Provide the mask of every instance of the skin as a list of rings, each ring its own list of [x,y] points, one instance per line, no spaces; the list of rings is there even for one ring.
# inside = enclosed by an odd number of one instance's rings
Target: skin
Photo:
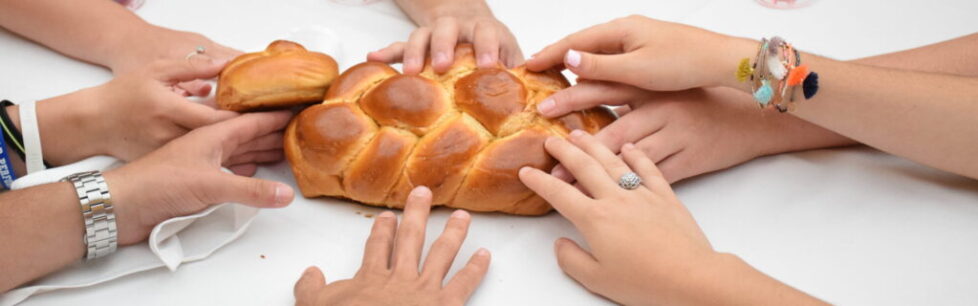
[[[632,144],[625,144],[619,157],[591,135],[579,130],[572,132],[568,141],[557,138],[547,139],[545,149],[568,168],[588,194],[569,184],[534,168],[527,167],[520,170],[520,178],[526,185],[548,201],[581,232],[591,250],[586,250],[570,239],[562,238],[555,242],[555,251],[560,268],[589,290],[621,304],[633,305],[685,304],[774,305],[815,305],[824,303],[802,292],[781,283],[752,268],[734,255],[716,252],[684,205],[677,199],[669,184],[651,160]],[[617,178],[632,170],[642,178],[642,185],[632,191],[617,186]]]
[[[327,284],[322,272],[316,267],[308,267],[296,284],[294,290],[297,305],[463,305],[482,281],[489,267],[490,253],[484,249],[479,249],[469,260],[467,264],[446,282],[446,277],[467,233],[471,218],[465,211],[457,210],[450,217],[441,236],[433,244],[423,265],[419,271],[424,240],[425,229],[432,198],[431,190],[422,186],[414,189],[408,197],[402,222],[398,227],[396,216],[390,210],[378,215],[366,243],[362,267],[352,279],[335,281]]]
[[[497,20],[484,0],[396,0],[398,4],[418,26],[406,42],[396,42],[382,49],[368,54],[368,60],[390,63],[403,62],[403,69],[405,74],[417,74],[422,70],[427,54],[431,53],[432,65],[436,73],[446,72],[454,61],[454,50],[457,43],[464,42],[473,43],[478,67],[495,67],[497,63],[512,67],[522,64],[524,60],[516,39],[507,27]]]
[[[654,137],[656,131],[667,131],[668,126],[653,118],[647,127],[634,128],[636,120],[626,120],[637,133],[626,135],[623,128],[612,128],[598,137],[615,150],[624,142],[635,142],[660,164],[671,181],[731,166],[761,155],[859,142],[939,169],[973,178],[978,177],[978,166],[968,160],[978,152],[978,144],[967,140],[978,136],[978,128],[971,122],[978,110],[975,85],[978,62],[961,51],[978,46],[976,34],[945,43],[886,56],[864,59],[856,63],[836,61],[804,53],[802,59],[823,78],[819,93],[812,100],[802,102],[791,115],[796,121],[749,123],[732,133],[742,135],[758,149],[723,157],[721,162],[697,165],[715,156],[702,152],[708,147],[700,144],[700,149],[675,146],[664,140],[688,136],[675,132]],[[633,109],[649,96],[666,97],[668,101],[688,101],[690,96],[707,94],[705,99],[715,101],[732,99],[755,105],[747,94],[750,88],[732,78],[738,59],[755,55],[758,42],[723,35],[687,26],[636,16],[632,16],[593,27],[571,35],[546,48],[527,62],[528,68],[538,70],[556,66],[566,67],[585,80],[608,82],[659,93],[640,93],[627,97]],[[541,103],[540,113],[554,115],[568,109],[600,104],[598,99],[580,99],[571,103]],[[791,133],[799,130],[813,141],[799,143],[783,140],[788,137],[805,138]],[[710,116],[708,108],[693,112],[690,107],[677,107],[688,113]],[[730,126],[730,120],[748,120],[741,117],[724,117],[717,126]],[[734,112],[731,108],[714,113],[747,113],[747,108]],[[917,102],[935,100],[924,108]],[[893,69],[870,65],[892,65]],[[767,118],[778,116],[768,110]],[[778,127],[794,126],[783,132]],[[727,148],[741,145],[727,142]],[[692,88],[692,93],[676,93]],[[579,90],[575,96],[587,96]],[[678,126],[671,131],[683,130]]]
[[[292,201],[295,192],[286,184],[251,178],[223,172],[220,166],[244,145],[280,130],[287,124],[291,116],[289,112],[248,114],[195,130],[171,142],[159,149],[122,167],[103,173],[113,201],[120,247],[145,241],[154,226],[169,218],[195,213],[215,204],[234,202],[261,208],[281,208]],[[0,222],[4,229],[0,234],[0,271],[0,293],[6,291],[72,264],[85,254],[82,238],[84,232],[78,199],[73,186],[66,182],[60,182],[0,193]]]
[[[0,0],[0,26],[67,56],[108,68],[116,75],[142,70],[145,65],[160,60],[182,59],[199,46],[205,47],[205,53],[218,60],[229,60],[242,53],[217,43],[197,33],[178,31],[150,24],[122,6],[112,1],[94,0],[61,1],[55,0],[20,1],[14,0]],[[174,91],[186,95],[201,91],[201,87],[210,85],[202,81],[189,81],[174,87]]]
[[[239,116],[234,112],[218,110],[210,106],[190,101],[169,88],[181,81],[215,77],[227,62],[200,55],[188,59],[170,60],[161,60],[136,71],[125,73],[103,85],[44,100],[37,102],[38,117],[44,158],[54,166],[72,163],[94,155],[109,155],[128,161],[132,161],[197,128]],[[242,147],[223,164],[241,175],[253,175],[257,163],[278,161],[282,159],[282,133],[275,132]],[[17,173],[25,173],[24,163],[19,156],[12,154],[11,158]],[[7,111],[16,126],[20,129],[18,106],[10,106]],[[135,129],[118,127],[141,127]],[[207,85],[206,92],[212,89]],[[90,120],[97,117],[103,120]]]
[[[633,142],[655,162],[670,183],[698,175],[728,168],[765,155],[814,149],[853,145],[858,143],[846,137],[794,116],[784,116],[772,110],[759,111],[750,95],[732,88],[705,88],[674,92],[654,92],[619,83],[584,80],[572,87],[558,92],[541,104],[550,108],[538,108],[541,114],[548,117],[560,116],[572,111],[590,108],[596,105],[620,105],[621,118],[594,135],[615,152],[625,143]],[[978,60],[961,51],[978,48],[978,34],[964,37],[904,51],[874,56],[850,61],[861,64],[925,72],[931,72],[978,77]],[[560,165],[552,171],[554,175],[569,181],[574,178]]]
[[[576,177],[585,194],[564,181],[534,169],[521,169],[521,181],[546,199],[583,233],[591,251],[567,240],[557,240],[556,253],[563,270],[590,290],[623,304],[816,304],[821,302],[762,274],[731,254],[719,254],[712,250],[696,224],[671,192],[668,183],[683,178],[682,170],[694,167],[695,159],[676,162],[682,152],[722,151],[739,146],[764,148],[769,146],[748,135],[764,134],[762,127],[786,127],[795,132],[824,133],[814,139],[843,145],[853,140],[948,171],[975,178],[978,173],[967,157],[975,155],[977,128],[972,124],[978,110],[975,75],[978,61],[965,55],[975,46],[975,35],[920,49],[848,63],[805,54],[801,58],[822,76],[819,93],[788,115],[758,111],[745,85],[734,81],[734,65],[740,58],[753,56],[759,43],[634,15],[578,32],[544,49],[526,63],[529,69],[539,70],[562,65],[582,78],[578,85],[561,93],[539,112],[550,115],[600,104],[594,92],[604,92],[604,99],[630,108],[619,122],[649,121],[653,126],[635,132],[608,126],[618,132],[593,137],[577,131],[569,139],[574,146],[555,138],[546,143],[547,150],[566,166],[567,176]],[[739,143],[717,142],[714,146],[684,147],[676,154],[649,148],[670,146],[665,135],[681,135],[708,143],[721,138],[736,139]],[[629,192],[615,185],[618,178],[627,171],[635,171],[643,178],[643,187]],[[794,118],[792,122],[753,124],[737,123],[775,116]],[[751,158],[749,152],[706,169]],[[666,176],[653,165],[657,159],[661,164]],[[918,108],[918,101],[928,101],[928,108]],[[722,132],[708,126],[734,128]],[[688,134],[664,133],[686,129]],[[781,147],[819,145],[800,143]],[[900,69],[928,69],[936,73]],[[885,63],[896,68],[873,67]]]

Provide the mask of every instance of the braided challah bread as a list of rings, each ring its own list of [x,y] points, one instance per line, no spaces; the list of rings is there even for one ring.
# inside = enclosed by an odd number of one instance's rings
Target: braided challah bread
[[[425,185],[433,191],[433,204],[476,211],[494,211],[523,215],[541,215],[552,208],[519,181],[517,172],[523,165],[548,170],[556,163],[544,150],[543,143],[551,135],[566,136],[572,129],[582,129],[592,133],[614,120],[614,114],[607,107],[572,113],[552,120],[541,118],[535,111],[536,104],[553,93],[570,85],[558,71],[535,73],[521,67],[508,70],[502,68],[477,69],[471,45],[460,45],[456,51],[456,61],[447,73],[435,74],[428,63],[421,75],[403,75],[385,64],[369,62],[359,64],[342,73],[330,87],[323,103],[306,108],[288,126],[285,136],[285,151],[300,189],[305,197],[324,196],[342,197],[372,205],[403,208],[407,195],[414,186]]]
[[[264,51],[245,54],[239,56],[227,64],[220,74],[216,96],[217,104],[221,109],[239,111],[289,107],[295,105],[322,101],[327,89],[338,73],[337,63],[329,56],[322,53],[307,51],[303,46],[289,41],[279,40],[271,43]]]

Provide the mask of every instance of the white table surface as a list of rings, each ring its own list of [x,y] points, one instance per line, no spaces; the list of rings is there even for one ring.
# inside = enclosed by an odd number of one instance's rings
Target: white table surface
[[[978,181],[944,173],[875,150],[856,148],[815,151],[762,158],[732,169],[683,182],[674,186],[717,250],[736,253],[762,271],[827,301],[843,304],[976,304],[978,295]],[[808,8],[784,11],[763,8],[751,0],[632,1],[492,0],[490,4],[499,18],[511,27],[527,54],[581,28],[630,14],[639,14],[701,26],[724,33],[752,37],[782,35],[801,48],[842,60],[930,44],[978,30],[978,1],[855,1],[819,0]],[[342,201],[298,198],[289,208],[263,211],[243,236],[205,260],[182,266],[175,272],[159,269],[115,280],[92,289],[58,291],[33,297],[22,305],[59,305],[85,303],[160,305],[280,305],[293,303],[292,287],[300,272],[310,264],[322,267],[330,281],[351,277],[358,267],[363,245],[372,221],[356,212],[377,214],[380,210]],[[341,69],[361,61],[366,53],[408,36],[414,25],[388,0],[366,6],[345,6],[325,0],[233,1],[150,0],[137,12],[152,23],[200,33],[236,48],[257,48],[297,27],[323,26],[333,29],[342,39]],[[494,253],[490,272],[470,303],[474,305],[600,305],[608,302],[585,291],[558,269],[552,251],[552,241],[561,236],[580,238],[570,224],[557,214],[534,218],[477,213],[457,266],[481,246]],[[69,59],[3,31],[0,35],[0,96],[13,100],[40,99],[103,83],[112,76],[104,69]],[[257,176],[295,184],[286,163],[261,168]],[[427,234],[437,236],[450,211],[442,208],[434,211]]]

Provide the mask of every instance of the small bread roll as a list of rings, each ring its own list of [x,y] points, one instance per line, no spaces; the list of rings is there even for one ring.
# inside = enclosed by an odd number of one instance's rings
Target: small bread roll
[[[227,64],[219,76],[216,100],[220,109],[236,111],[248,111],[290,107],[296,105],[321,102],[326,94],[327,90],[339,73],[336,61],[326,54],[308,51],[302,46],[291,41],[278,40],[270,44],[264,51],[240,55]]]

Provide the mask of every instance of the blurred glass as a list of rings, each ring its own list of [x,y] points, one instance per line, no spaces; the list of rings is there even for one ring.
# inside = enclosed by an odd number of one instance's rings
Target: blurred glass
[[[758,3],[763,6],[774,9],[793,9],[802,8],[810,5],[817,0],[754,0]]]

